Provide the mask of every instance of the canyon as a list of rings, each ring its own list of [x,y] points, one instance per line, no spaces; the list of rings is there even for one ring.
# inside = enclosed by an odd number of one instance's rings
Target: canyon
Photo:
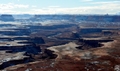
[[[120,51],[119,53],[120,48],[119,43],[120,45],[120,16],[118,15],[26,15],[1,15],[0,18],[0,71],[52,71],[103,71],[116,71],[116,66],[120,67]]]

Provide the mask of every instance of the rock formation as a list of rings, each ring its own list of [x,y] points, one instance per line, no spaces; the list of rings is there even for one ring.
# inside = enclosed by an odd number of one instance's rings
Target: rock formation
[[[3,21],[7,22],[14,21],[14,17],[11,15],[5,14],[3,14],[0,16],[0,20]]]

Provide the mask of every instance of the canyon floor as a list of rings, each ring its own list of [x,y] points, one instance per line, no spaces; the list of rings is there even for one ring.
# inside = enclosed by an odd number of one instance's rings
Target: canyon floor
[[[2,65],[2,62],[1,65],[1,71],[118,71],[120,70],[116,70],[120,68],[120,44],[120,35],[119,33],[120,31],[115,29],[103,31],[105,29],[101,28],[102,32],[92,32],[90,33],[88,32],[84,34],[84,31],[89,29],[87,27],[80,31],[77,30],[79,29],[74,26],[63,30],[60,29],[56,30],[62,32],[48,37],[43,37],[45,43],[43,44],[38,44],[35,46],[41,49],[41,52],[37,54],[32,54],[28,56],[24,55],[24,53],[22,52],[17,52],[11,54],[11,56],[8,50],[8,53],[5,53],[5,51],[0,51],[1,52],[0,54],[2,59],[0,60],[4,60]],[[41,35],[39,34],[46,32],[44,33],[49,32],[50,35],[52,31],[53,32],[57,32],[52,30],[51,32],[49,31],[39,32],[31,35],[31,37],[36,36],[40,35],[42,38],[43,34]],[[72,29],[73,31],[74,32],[70,32],[72,31],[67,29]],[[11,62],[9,58],[13,58]],[[97,28],[95,29],[90,29],[93,30],[99,29]],[[15,65],[11,65],[12,62]],[[67,32],[63,32],[66,30],[67,30]],[[28,60],[30,61],[26,62],[24,62]],[[4,62],[5,60],[6,64]],[[3,59],[6,58],[8,59]],[[81,32],[82,30],[82,34]],[[8,64],[8,66],[6,65]],[[5,69],[4,67],[5,65]],[[29,60],[30,59],[32,60]],[[8,60],[8,63],[7,62]]]

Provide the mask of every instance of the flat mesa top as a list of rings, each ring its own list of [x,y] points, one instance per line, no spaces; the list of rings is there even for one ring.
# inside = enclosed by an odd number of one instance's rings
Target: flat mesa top
[[[4,42],[2,41],[0,42],[0,46],[20,46],[29,45],[24,43],[18,43],[21,42],[26,42],[28,40],[20,40],[22,41],[18,40],[20,41],[17,40],[15,41],[8,41]]]
[[[28,56],[24,56],[24,54],[25,52],[11,53],[13,54],[9,53],[6,53],[6,51],[0,51],[0,65],[5,62],[13,60],[19,60],[27,57]]]
[[[104,38],[100,37],[102,38],[82,38],[85,40],[107,40],[105,39],[110,40],[108,38]]]

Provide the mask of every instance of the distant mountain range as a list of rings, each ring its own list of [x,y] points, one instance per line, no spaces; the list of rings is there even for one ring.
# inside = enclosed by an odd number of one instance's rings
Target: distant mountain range
[[[4,22],[9,21],[20,21],[18,22],[22,21],[26,21],[24,22],[30,21],[34,22],[35,20],[36,22],[39,21],[37,22],[44,21],[54,20],[63,21],[67,21],[78,22],[85,21],[90,22],[88,21],[93,22],[120,22],[120,15],[34,15],[24,14],[18,15],[20,14],[16,15],[3,14],[0,16],[0,20],[2,21],[6,21]]]
[[[117,15],[120,15],[120,12],[118,12]]]
[[[16,14],[18,15],[14,15],[12,16],[16,19],[28,19],[34,16],[35,15],[25,14]]]

